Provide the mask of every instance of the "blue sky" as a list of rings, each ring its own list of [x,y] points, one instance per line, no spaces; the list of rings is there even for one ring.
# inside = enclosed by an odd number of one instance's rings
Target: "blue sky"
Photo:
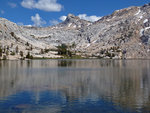
[[[56,23],[60,22],[66,18],[64,17],[70,13],[71,13],[75,15],[80,17],[80,18],[92,21],[96,21],[97,20],[102,16],[104,16],[112,13],[113,11],[131,6],[141,6],[145,4],[150,2],[150,0],[0,0],[0,17],[2,17],[21,25],[27,25],[44,26],[48,26],[54,24],[58,24]]]

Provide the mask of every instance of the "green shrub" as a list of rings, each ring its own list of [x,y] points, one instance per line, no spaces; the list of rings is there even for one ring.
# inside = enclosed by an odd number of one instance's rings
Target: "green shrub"
[[[61,46],[57,46],[58,50],[58,55],[67,55],[67,46],[64,44],[59,45]]]
[[[17,45],[16,47],[16,53],[20,52],[19,51],[19,49]]]
[[[10,33],[13,38],[15,36],[14,32],[12,32]]]
[[[10,55],[14,56],[15,54],[15,52],[11,52]]]
[[[31,53],[29,51],[28,54],[26,56],[27,59],[33,59],[33,56],[29,54]]]
[[[44,52],[47,53],[51,50],[50,49],[46,49],[45,47]]]
[[[20,56],[23,57],[23,51],[20,51]]]
[[[72,57],[72,53],[69,49],[68,51],[68,46],[64,44],[59,45],[61,46],[57,46],[58,51],[58,55],[63,55],[68,57]]]
[[[6,55],[3,55],[3,60],[7,60],[7,59]]]
[[[24,45],[29,46],[29,43],[28,42]]]
[[[0,57],[2,57],[2,53],[3,53],[1,46],[0,48]]]
[[[44,50],[42,48],[40,54],[44,54]]]

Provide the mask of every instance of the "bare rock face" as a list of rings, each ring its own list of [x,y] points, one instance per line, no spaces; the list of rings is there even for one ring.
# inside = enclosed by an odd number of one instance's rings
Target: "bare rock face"
[[[83,20],[76,16],[72,14],[68,14],[68,15],[65,21],[61,23],[58,25],[56,26],[61,27],[59,26],[64,27],[66,27],[70,29],[79,29],[85,27],[86,27],[92,24],[91,22],[84,20]]]
[[[131,7],[124,9],[116,11],[111,15],[103,17],[98,21],[94,23],[83,31],[83,40],[85,44],[79,44],[81,51],[85,51],[86,54],[86,51],[89,55],[94,56],[104,57],[121,58],[150,58],[150,48],[149,39],[150,41],[149,34],[149,12],[150,10],[148,5],[141,7]],[[88,44],[87,45],[87,46],[84,45]]]
[[[12,52],[16,50],[17,45],[20,51],[24,51],[25,55],[30,51],[33,56],[50,57],[56,57],[56,53],[51,52],[41,55],[41,50],[46,48],[47,49],[56,49],[56,46],[63,44],[70,45],[75,44],[74,48],[70,48],[71,51],[75,51],[76,54],[88,57],[109,58],[119,58],[119,59],[123,58],[127,59],[136,58],[145,58],[150,59],[150,16],[149,18],[150,12],[150,5],[147,4],[141,7],[131,7],[124,9],[115,11],[113,14],[103,17],[98,21],[93,23],[79,18],[71,14],[68,15],[65,21],[57,25],[49,27],[41,28],[33,27],[19,26],[14,23],[0,17],[0,44],[2,48],[6,48],[9,46],[8,50]]]

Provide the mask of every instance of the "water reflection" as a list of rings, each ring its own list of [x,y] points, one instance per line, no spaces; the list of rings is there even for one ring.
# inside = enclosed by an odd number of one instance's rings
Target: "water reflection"
[[[43,112],[43,108],[45,112],[61,112],[63,107],[66,113],[65,108],[69,106],[75,106],[75,101],[80,107],[79,103],[91,102],[91,106],[95,104],[96,108],[103,107],[101,103],[104,101],[111,102],[107,104],[107,109],[110,103],[115,106],[121,106],[121,108],[126,109],[132,112],[150,112],[150,69],[150,60],[129,60],[125,61],[117,60],[34,60],[28,61],[0,61],[0,103],[4,106],[3,104],[14,100],[17,104],[11,106],[11,108],[20,109],[27,110],[23,112]],[[5,109],[0,107],[0,111]],[[69,108],[73,110],[73,107]],[[86,109],[87,103],[85,107]]]

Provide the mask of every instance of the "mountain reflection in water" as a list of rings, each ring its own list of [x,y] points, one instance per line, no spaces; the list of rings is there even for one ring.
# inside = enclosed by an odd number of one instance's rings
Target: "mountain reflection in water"
[[[54,113],[57,112],[66,112],[70,113],[85,112],[85,113],[89,112],[109,112],[113,113],[118,112],[150,112],[150,60],[124,60],[126,61],[118,60],[34,60],[28,61],[0,61],[0,112],[39,112],[49,113],[50,112]]]

